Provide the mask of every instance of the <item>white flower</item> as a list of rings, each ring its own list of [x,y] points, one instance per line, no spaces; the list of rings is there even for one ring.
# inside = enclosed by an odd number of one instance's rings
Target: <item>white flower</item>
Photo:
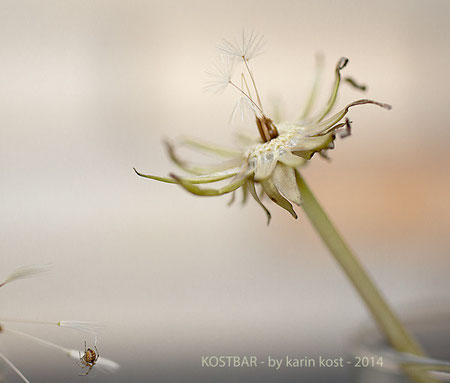
[[[261,44],[261,38],[254,34],[247,37],[244,33],[240,46],[236,39],[234,44],[226,42],[219,47],[220,52],[243,57],[245,73],[241,74],[242,86],[238,87],[231,79],[226,80],[243,95],[232,113],[235,117],[244,109],[251,109],[260,138],[246,139],[243,148],[231,150],[191,139],[178,141],[178,145],[167,143],[169,156],[179,167],[194,176],[185,178],[171,173],[170,178],[147,175],[135,171],[140,176],[168,183],[177,183],[191,193],[202,196],[217,196],[233,192],[242,187],[244,192],[244,202],[248,192],[265,211],[270,222],[270,213],[261,201],[255,185],[259,185],[262,190],[262,195],[266,195],[274,202],[286,210],[295,218],[298,218],[291,204],[301,205],[302,200],[297,184],[296,169],[312,158],[316,152],[327,159],[327,151],[334,148],[334,141],[337,133],[343,137],[350,134],[350,121],[346,116],[350,108],[365,104],[371,104],[390,109],[390,105],[367,99],[360,99],[349,104],[333,115],[329,115],[335,103],[341,79],[340,71],[347,65],[348,59],[342,58],[337,62],[335,70],[335,81],[332,92],[327,103],[313,118],[309,116],[315,101],[317,90],[315,85],[301,119],[296,121],[275,123],[264,112],[255,82],[247,61],[258,52]],[[201,166],[184,161],[177,155],[176,146],[187,146],[204,152],[213,153],[222,158],[222,162],[215,165]],[[231,182],[219,188],[201,188],[196,185],[218,182],[231,177]],[[363,88],[351,79],[346,79],[348,83],[360,89]],[[253,88],[254,97],[248,84]]]

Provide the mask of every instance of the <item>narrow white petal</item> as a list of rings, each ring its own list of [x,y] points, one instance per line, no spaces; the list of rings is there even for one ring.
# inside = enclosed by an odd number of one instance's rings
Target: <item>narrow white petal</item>
[[[183,177],[184,180],[193,184],[198,184],[211,183],[223,180],[234,176],[238,174],[241,170],[241,168],[235,168],[227,170],[210,174],[201,175],[196,177]],[[154,176],[141,173],[134,169],[137,175],[146,178],[151,179],[162,182],[171,183],[178,183],[174,179],[165,177]]]
[[[184,180],[184,179],[177,176],[172,173],[171,176],[177,183],[188,191],[194,194],[204,196],[217,196],[225,194],[232,192],[242,186],[247,180],[253,171],[246,167],[242,169],[240,173],[236,175],[230,183],[218,189],[208,188],[200,188],[191,183]]]
[[[279,163],[275,168],[272,175],[272,179],[276,188],[282,194],[289,200],[297,205],[301,205],[302,201],[296,180],[295,172],[294,168]]]
[[[278,191],[273,182],[272,178],[269,178],[261,181],[261,185],[264,191],[269,197],[270,199],[281,207],[288,211],[295,219],[297,219],[297,215],[289,201],[282,196]]]
[[[314,153],[327,148],[330,144],[333,141],[334,137],[332,133],[327,134],[322,136],[316,136],[312,137],[306,136],[297,136],[295,141],[296,143],[289,148],[294,155],[299,156],[307,160],[311,158]]]
[[[267,217],[267,225],[269,225],[271,218],[271,213],[261,201],[256,191],[254,183],[252,180],[249,180],[248,183],[248,190],[251,195],[260,206],[265,212]]]
[[[282,156],[280,156],[278,160],[282,163],[288,166],[295,168],[300,166],[304,164],[305,160],[302,158],[298,156],[294,155],[289,151],[288,151]]]
[[[298,128],[304,131],[304,135],[313,136],[319,135],[324,133],[324,132],[328,133],[330,128],[331,128],[345,117],[351,107],[366,104],[371,104],[376,105],[389,110],[391,107],[390,105],[367,99],[361,99],[351,103],[347,105],[341,110],[329,118],[316,123],[304,124]]]
[[[254,177],[255,181],[259,181],[269,178],[272,173],[274,169],[277,162],[277,158],[274,153],[269,151],[261,154],[258,158],[255,170],[255,175]]]

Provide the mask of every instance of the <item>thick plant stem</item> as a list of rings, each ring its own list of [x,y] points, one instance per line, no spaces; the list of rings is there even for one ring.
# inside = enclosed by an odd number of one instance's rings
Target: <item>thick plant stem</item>
[[[424,355],[422,349],[412,336],[408,333],[374,284],[365,270],[336,229],[322,208],[298,171],[297,172],[297,183],[301,194],[303,198],[303,202],[302,206],[307,216],[325,244],[348,277],[370,311],[379,327],[382,331],[389,342],[397,351],[422,356]],[[410,367],[404,367],[405,372],[416,382],[420,383],[431,382],[436,382],[436,380],[426,373]]]

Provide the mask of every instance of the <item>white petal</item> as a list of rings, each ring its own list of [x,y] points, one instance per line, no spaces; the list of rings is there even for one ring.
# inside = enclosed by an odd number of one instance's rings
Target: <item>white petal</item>
[[[298,137],[295,145],[291,147],[291,151],[307,151],[321,149],[328,147],[329,142],[333,140],[333,135],[330,133],[322,136],[307,137],[309,136]]]
[[[255,200],[262,208],[265,212],[267,216],[267,224],[269,225],[271,218],[271,213],[261,201],[256,191],[254,183],[252,180],[249,180],[248,183],[248,190],[249,192]]]
[[[254,172],[247,167],[244,167],[240,173],[236,175],[230,183],[218,189],[208,188],[200,188],[189,182],[173,174],[171,176],[177,183],[188,191],[194,194],[204,196],[216,196],[226,194],[234,191],[243,185],[251,175]]]
[[[299,156],[293,155],[290,151],[286,151],[285,155],[279,157],[278,161],[288,166],[296,168],[304,164],[305,160]]]
[[[261,154],[258,158],[257,163],[255,170],[255,178],[254,176],[255,181],[260,181],[270,177],[274,169],[278,159],[274,154],[274,153],[269,151]]]
[[[345,117],[351,107],[366,104],[373,104],[381,107],[387,109],[391,109],[390,105],[367,99],[361,99],[351,103],[347,105],[341,110],[329,118],[315,123],[310,123],[299,126],[299,129],[303,130],[305,135],[314,136],[329,132],[331,128]]]
[[[296,180],[295,171],[292,167],[289,167],[280,163],[275,168],[272,175],[272,179],[276,188],[289,200],[295,204],[300,205],[302,201]]]
[[[261,185],[264,191],[269,197],[270,199],[281,207],[288,211],[295,219],[297,219],[297,215],[289,201],[282,196],[278,191],[273,182],[272,178],[269,178],[262,181],[261,180]]]
[[[322,136],[307,137],[301,137],[297,136],[297,138],[295,146],[290,147],[291,152],[295,155],[303,158],[309,160],[315,152],[321,151],[322,149],[326,149],[330,144],[333,141],[334,137],[332,133],[327,134]]]

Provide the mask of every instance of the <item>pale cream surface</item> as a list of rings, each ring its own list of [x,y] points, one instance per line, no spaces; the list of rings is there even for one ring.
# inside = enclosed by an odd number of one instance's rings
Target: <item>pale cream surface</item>
[[[232,144],[228,120],[237,95],[232,88],[215,97],[203,91],[204,71],[215,56],[214,46],[221,38],[234,36],[244,27],[264,33],[268,42],[264,54],[251,63],[267,111],[277,99],[282,100],[288,121],[299,115],[313,80],[314,56],[319,50],[327,57],[320,101],[325,102],[331,89],[335,62],[343,55],[351,60],[343,72],[368,85],[366,95],[343,84],[338,106],[366,97],[393,105],[391,112],[368,104],[354,109],[348,114],[353,122],[353,136],[336,142],[331,164],[315,156],[303,173],[314,191],[397,311],[404,317],[449,307],[450,184],[448,146],[450,139],[449,78],[450,56],[450,4],[446,1],[309,1],[217,1],[204,1],[63,1],[1,1],[0,23],[0,271],[2,278],[17,267],[34,263],[53,263],[51,275],[17,282],[1,289],[1,317],[56,321],[64,319],[106,321],[108,326],[99,338],[99,351],[124,367],[114,378],[120,381],[131,376],[160,377],[170,360],[179,368],[199,375],[201,354],[251,354],[330,353],[339,357],[358,325],[371,322],[361,302],[298,208],[298,221],[271,203],[272,223],[267,228],[264,212],[252,201],[227,207],[228,198],[198,198],[175,186],[138,178],[131,168],[160,176],[176,170],[165,154],[161,139],[187,133],[217,143]],[[44,380],[52,368],[59,368],[66,382],[78,372],[72,360],[10,336],[0,339],[3,349],[30,379]],[[23,330],[70,347],[83,349],[86,336],[66,329],[19,326]]]

